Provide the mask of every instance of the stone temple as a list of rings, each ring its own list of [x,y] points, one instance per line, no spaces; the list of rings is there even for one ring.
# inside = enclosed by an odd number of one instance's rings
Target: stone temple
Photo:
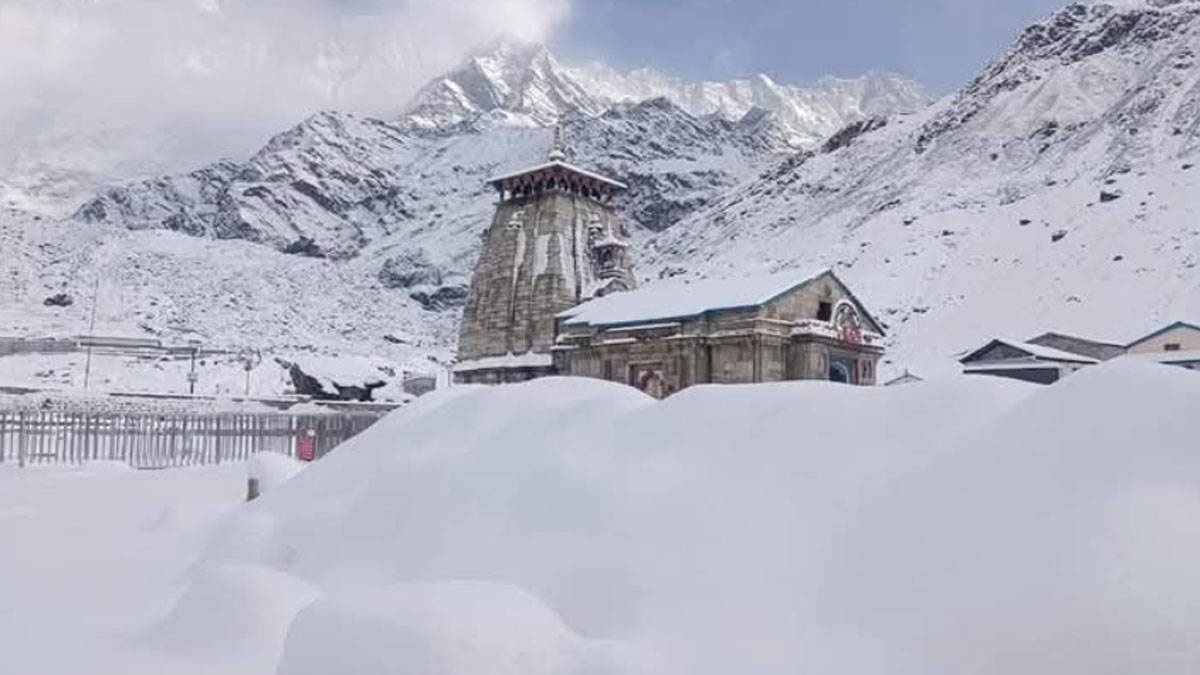
[[[592,377],[627,384],[660,399],[696,384],[745,384],[791,380],[826,380],[858,385],[875,385],[878,362],[883,354],[884,329],[842,280],[829,269],[787,272],[766,277],[733,280],[665,281],[637,290],[626,235],[612,207],[612,197],[626,187],[620,182],[566,163],[558,136],[547,163],[491,180],[500,198],[483,246],[465,306],[455,378],[460,383],[502,384],[553,375]]]
[[[587,300],[634,288],[636,282],[629,259],[627,234],[611,206],[614,195],[627,188],[621,182],[567,163],[560,132],[556,134],[554,147],[546,163],[490,180],[500,198],[491,224],[486,233],[465,305],[454,377],[457,382],[494,384],[524,381],[554,373],[551,351],[556,335],[556,315]]]
[[[818,269],[739,279],[660,282],[646,288],[596,299],[560,314],[558,335],[553,352],[556,372],[561,375],[584,376],[625,383],[661,399],[695,384],[747,384],[796,380],[825,380],[856,385],[874,385],[885,330],[832,270]]]

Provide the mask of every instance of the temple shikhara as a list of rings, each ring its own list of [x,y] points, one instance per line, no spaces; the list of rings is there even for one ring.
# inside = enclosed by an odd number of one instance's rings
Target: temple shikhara
[[[627,188],[623,183],[567,163],[560,132],[556,132],[555,144],[546,163],[490,180],[500,199],[486,235],[466,301],[462,323],[455,380],[467,383],[499,383],[518,382],[554,373],[550,352],[555,340],[556,315],[585,301],[611,293],[631,290],[637,284],[629,262],[627,234],[619,223],[612,204],[613,195]]]
[[[631,262],[629,238],[612,205],[614,195],[627,188],[621,182],[567,163],[559,133],[547,163],[491,180],[500,197],[494,218],[486,234],[464,310],[455,380],[461,383],[502,384],[552,375],[585,376],[626,383],[661,399],[694,384],[764,382],[815,379],[873,386],[885,331],[850,290],[830,269],[738,280],[666,281],[638,290]]]

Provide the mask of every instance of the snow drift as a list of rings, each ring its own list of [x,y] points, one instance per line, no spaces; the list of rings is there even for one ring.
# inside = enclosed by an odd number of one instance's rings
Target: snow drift
[[[352,672],[696,673],[991,674],[1194,673],[1200,665],[1200,591],[1192,581],[1200,556],[1200,465],[1191,413],[1200,397],[1200,378],[1185,370],[1118,362],[1091,368],[1049,389],[989,378],[959,378],[888,389],[858,389],[822,383],[692,388],[660,404],[629,388],[586,380],[549,379],[518,386],[439,392],[394,415],[244,510],[212,545],[207,563],[270,567],[318,588],[323,598],[300,612],[288,630],[279,672],[296,675],[336,663]]]

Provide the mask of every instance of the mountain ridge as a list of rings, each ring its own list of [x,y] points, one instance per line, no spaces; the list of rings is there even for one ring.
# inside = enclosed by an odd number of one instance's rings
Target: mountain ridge
[[[666,98],[696,117],[714,115],[737,122],[757,108],[774,113],[783,131],[783,140],[792,147],[812,146],[846,125],[868,117],[918,111],[931,102],[921,85],[893,73],[871,73],[852,79],[826,77],[809,86],[783,85],[764,74],[720,82],[712,81],[690,82],[644,67],[624,74],[604,65],[568,66],[561,64],[543,44],[502,41],[467,58],[460,66],[420,90],[402,116],[417,128],[432,129],[467,123],[543,126],[554,123],[567,114],[597,115],[618,104]]]

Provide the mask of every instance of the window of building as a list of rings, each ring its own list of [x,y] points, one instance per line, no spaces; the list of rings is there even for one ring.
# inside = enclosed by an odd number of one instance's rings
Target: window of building
[[[829,321],[832,317],[832,303],[824,301],[820,301],[818,305],[817,316],[816,318],[821,321]]]
[[[1164,345],[1164,351],[1173,352],[1181,350],[1181,343],[1169,343]]]

